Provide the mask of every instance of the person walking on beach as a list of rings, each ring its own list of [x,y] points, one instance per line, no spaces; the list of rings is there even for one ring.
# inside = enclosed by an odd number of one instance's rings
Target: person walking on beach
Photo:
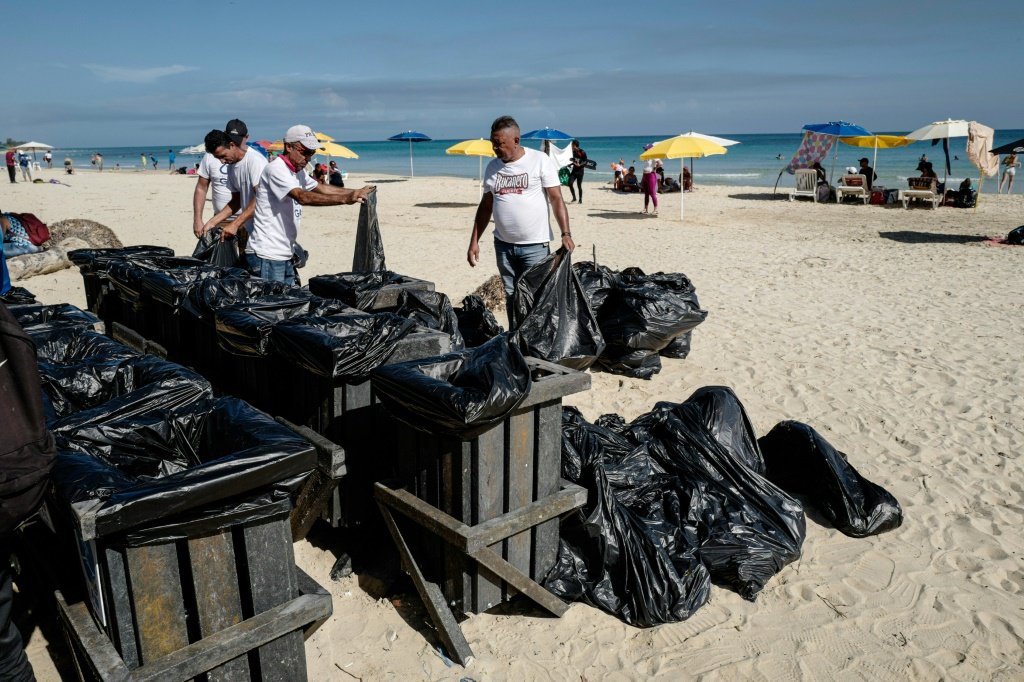
[[[1010,153],[1004,159],[1002,163],[1004,170],[1001,178],[999,187],[997,189],[997,194],[1002,192],[1003,185],[1007,183],[1007,194],[1011,194],[1013,184],[1015,177],[1016,170],[1021,164],[1015,153]]]
[[[95,157],[96,155],[96,164],[98,172],[102,172],[104,163],[104,159],[102,153],[96,152]]]
[[[203,233],[228,221],[221,229],[222,240],[237,234],[241,245],[246,244],[256,206],[256,191],[268,162],[261,154],[251,147],[241,145],[247,138],[247,130],[240,121],[234,120],[229,123],[226,131],[212,130],[206,136],[204,142],[206,151],[227,167],[227,189],[231,194],[227,204],[202,226]]]
[[[16,153],[14,149],[9,149],[6,153],[5,158],[9,176],[11,183],[16,183],[16,168],[17,164]]]
[[[144,152],[140,155],[141,159],[141,165],[143,170],[145,170],[147,166],[147,156],[145,152]]]
[[[649,210],[649,203],[653,203],[653,209],[652,214],[657,216],[658,210],[658,177],[656,173],[653,160],[649,159],[644,161],[643,172],[641,179],[641,187],[644,197],[644,205],[643,214],[648,214]]]
[[[50,151],[46,151],[43,158],[47,165],[48,169],[52,169],[52,154]]]
[[[304,125],[295,125],[288,129],[283,139],[284,151],[266,166],[256,190],[256,208],[246,256],[251,272],[264,279],[294,284],[296,280],[292,262],[293,250],[301,222],[303,206],[326,206],[363,203],[375,186],[365,186],[358,190],[346,189],[318,183],[304,170],[321,145],[310,128]]]
[[[569,178],[569,187],[572,198],[571,203],[577,201],[577,196],[573,186],[575,181],[578,190],[578,202],[582,205],[583,194],[582,185],[585,169],[585,164],[588,159],[586,152],[581,148],[578,140],[574,139],[571,144],[572,148],[572,166]]]
[[[511,300],[516,280],[528,269],[549,255],[552,236],[549,214],[549,206],[553,211],[561,233],[561,245],[571,252],[575,248],[570,229],[568,212],[561,195],[558,170],[551,158],[539,151],[522,147],[520,143],[520,128],[512,116],[501,116],[492,123],[490,140],[497,158],[488,163],[484,176],[484,193],[477,208],[467,255],[469,266],[476,267],[480,252],[479,240],[494,216],[494,246],[497,265],[506,295],[506,309],[511,320]]]
[[[154,154],[150,154],[150,160],[155,171],[158,167],[158,162]]]
[[[174,171],[175,169],[176,154],[172,149],[168,149],[168,164],[169,170]]]

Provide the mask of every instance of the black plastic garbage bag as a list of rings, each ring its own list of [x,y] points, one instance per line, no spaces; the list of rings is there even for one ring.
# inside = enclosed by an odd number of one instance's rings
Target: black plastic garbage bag
[[[99,357],[110,359],[132,357],[140,355],[137,351],[100,333],[80,327],[74,328],[58,327],[60,328],[42,328],[30,334],[36,344],[37,359],[40,364],[45,361],[60,364],[76,364],[88,358]]]
[[[222,227],[216,227],[205,232],[198,239],[192,257],[206,262],[213,266],[230,268],[238,266],[240,254],[236,237],[232,234],[222,239]]]
[[[679,359],[685,359],[689,354],[691,349],[692,331],[687,331],[677,337],[658,353],[663,357]]]
[[[215,313],[217,339],[220,348],[234,354],[246,356],[266,356],[271,351],[270,339],[275,325],[283,320],[304,316],[326,316],[349,312],[353,310],[338,301],[309,295],[299,298],[293,298],[289,295],[267,295],[258,300],[245,303],[240,303],[217,309]]]
[[[161,391],[171,394],[161,404],[166,407],[178,405],[202,397],[212,397],[212,391],[207,381],[200,375],[186,368],[151,355],[146,355],[112,358],[102,355],[94,355],[74,363],[54,363],[40,359],[39,366],[43,389],[53,408],[53,418],[57,419],[102,405],[104,410],[127,410],[129,402],[140,404],[152,404],[153,393]],[[145,394],[129,395],[149,386],[155,387]],[[110,405],[111,400],[120,400],[119,406]]]
[[[313,296],[308,290],[278,281],[272,281],[246,275],[242,277],[227,276],[220,278],[208,278],[201,281],[195,286],[190,288],[187,296],[180,306],[182,310],[199,319],[211,319],[214,312],[218,309],[237,304],[256,301],[268,296],[286,295],[290,298],[308,298]]]
[[[198,267],[211,267],[202,261],[193,258],[177,257],[152,256],[148,257],[118,258],[101,264],[105,269],[108,280],[121,297],[129,301],[138,301],[143,294],[142,283],[143,277],[149,272],[158,270],[167,271],[179,269],[186,269],[191,270]]]
[[[322,275],[311,278],[308,285],[311,293],[324,298],[335,298],[353,307],[363,310],[373,310],[381,291],[384,287],[401,284],[409,280],[404,276],[391,271],[369,272],[339,273],[331,275]]]
[[[203,281],[209,279],[246,279],[250,274],[239,268],[227,268],[204,263],[196,265],[183,265],[165,269],[154,269],[146,270],[138,274],[140,288],[155,300],[177,311],[181,307],[191,291]],[[115,276],[112,270],[111,277]]]
[[[662,365],[659,352],[651,350],[641,349],[637,350],[608,346],[598,360],[598,365],[604,370],[610,373],[646,380],[661,371]]]
[[[357,380],[364,378],[374,369],[388,360],[395,351],[397,342],[415,329],[415,322],[389,313],[375,313],[351,312],[320,317],[307,315],[284,320],[275,324],[271,338],[271,348],[281,357],[315,374],[333,379]]]
[[[107,264],[114,260],[125,259],[138,259],[156,256],[167,257],[173,257],[175,252],[171,248],[148,245],[136,245],[127,247],[88,249],[76,249],[68,252],[68,258],[79,267],[81,272],[91,272],[104,271]]]
[[[837,450],[810,426],[796,421],[784,421],[776,425],[759,443],[767,468],[767,476],[778,486],[791,493],[803,496],[822,512],[837,529],[850,537],[865,537],[897,528],[902,524],[903,514],[898,501],[886,490],[862,477],[848,461],[847,455]]]
[[[94,328],[99,322],[98,318],[92,314],[67,303],[49,305],[35,304],[20,305],[11,307],[10,311],[25,331],[30,333],[48,327],[63,327],[74,328],[78,327],[88,329]]]
[[[36,303],[36,298],[31,292],[24,288],[19,286],[14,286],[9,289],[7,293],[0,297],[0,301],[8,306],[32,304]]]
[[[566,600],[582,600],[608,612],[633,625],[646,627],[686,619],[708,601],[710,590],[709,572],[695,554],[697,543],[675,519],[679,514],[679,500],[670,479],[642,445],[631,444],[624,436],[605,428],[587,423],[574,408],[563,409],[563,475],[588,489],[588,504],[562,520],[558,560],[545,579],[545,588]]]
[[[374,393],[396,418],[421,431],[448,434],[464,439],[469,439],[481,433],[510,414],[528,394],[532,383],[528,366],[520,350],[508,340],[507,335],[501,335],[479,347],[436,357],[399,363],[377,368],[372,375],[371,382]]]
[[[584,370],[593,364],[604,349],[605,345],[598,323],[581,285],[572,268],[570,253],[563,247],[527,270],[517,281],[512,301],[514,325],[512,338],[526,356],[536,357],[579,370]]]
[[[682,404],[658,403],[652,411],[635,419],[623,431],[632,442],[647,444],[653,457],[672,475],[678,476],[682,522],[693,531],[699,542],[698,555],[716,583],[728,585],[746,599],[753,600],[769,579],[791,562],[799,558],[805,533],[805,518],[801,504],[763,476],[764,466],[753,431],[742,407],[734,393],[726,387],[707,387],[698,390]]]
[[[398,297],[398,306],[394,313],[400,317],[411,319],[420,326],[441,331],[449,335],[451,339],[452,350],[459,350],[465,347],[459,326],[459,321],[448,297],[444,293],[430,291],[402,290]]]
[[[1006,244],[1017,245],[1024,245],[1024,224],[1010,231],[1005,240]]]
[[[481,345],[505,331],[498,323],[495,317],[479,296],[471,295],[464,298],[461,306],[454,309],[460,332],[466,347],[473,348]]]
[[[313,446],[263,413],[234,398],[224,397],[214,400],[203,400],[172,410],[155,410],[127,417],[117,412],[94,416],[91,421],[56,433],[59,450],[53,476],[58,498],[71,505],[79,519],[85,539],[101,537],[240,495],[309,471],[317,464]]]
[[[355,246],[353,257],[352,271],[358,273],[386,271],[384,248],[380,232],[377,210],[377,195],[375,190],[369,193],[365,202],[361,204],[357,225]]]
[[[619,284],[621,277],[619,273],[612,270],[606,266],[584,261],[573,264],[573,268],[590,303],[592,310],[597,314],[611,290]]]

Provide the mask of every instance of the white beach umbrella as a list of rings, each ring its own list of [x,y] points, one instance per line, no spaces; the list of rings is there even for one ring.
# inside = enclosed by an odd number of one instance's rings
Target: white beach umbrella
[[[694,132],[692,130],[679,136],[680,137],[685,137],[700,139],[716,144],[722,147],[729,147],[740,143],[740,141]],[[694,171],[694,158],[691,156],[690,167],[692,178]],[[682,183],[682,177],[679,182]]]
[[[927,140],[948,138],[955,137],[966,137],[969,133],[969,121],[963,120],[958,120],[948,119],[945,121],[940,121],[931,123],[916,130],[906,135],[907,138],[913,140]]]
[[[40,142],[32,141],[16,146],[15,149],[29,151],[33,151],[33,161],[35,158],[35,150],[50,150],[54,147]]]

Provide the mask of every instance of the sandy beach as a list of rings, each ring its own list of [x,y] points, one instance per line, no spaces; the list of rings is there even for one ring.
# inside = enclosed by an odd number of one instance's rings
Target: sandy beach
[[[904,507],[904,526],[875,538],[851,539],[809,517],[802,558],[771,580],[754,604],[715,586],[709,603],[688,621],[639,630],[582,603],[557,620],[523,605],[470,617],[461,625],[477,657],[468,669],[445,664],[415,592],[383,596],[374,581],[358,574],[334,583],[328,578],[338,544],[322,531],[295,546],[298,564],[334,595],[334,615],[305,642],[310,680],[478,680],[787,679],[911,679],[1008,680],[1024,678],[1024,442],[1021,349],[1024,338],[1024,248],[987,244],[1024,222],[1024,196],[982,196],[978,210],[896,208],[773,200],[770,189],[700,185],[686,197],[686,222],[678,220],[680,194],[663,196],[659,218],[641,215],[642,197],[587,184],[586,203],[568,205],[579,260],[596,259],[613,267],[687,273],[709,317],[694,333],[690,358],[664,361],[664,370],[648,382],[593,372],[593,390],[567,399],[589,419],[613,411],[630,420],[660,400],[681,401],[702,385],[733,387],[761,436],[783,418],[808,422],[845,454],[862,475],[891,491]],[[481,266],[471,269],[464,258],[478,195],[477,180],[430,177],[403,178],[351,174],[347,185],[377,184],[381,226],[389,269],[435,282],[456,303],[496,272],[490,236],[482,241]],[[18,183],[6,189],[4,211],[32,212],[47,222],[85,217],[111,227],[125,244],[156,244],[190,254],[193,178],[159,172],[82,173],[68,177],[56,169],[40,173],[71,185]],[[358,210],[353,207],[305,208],[300,240],[311,256],[302,277],[350,270]],[[18,282],[46,302],[86,303],[77,268]],[[27,645],[39,680],[59,679],[38,631]]]

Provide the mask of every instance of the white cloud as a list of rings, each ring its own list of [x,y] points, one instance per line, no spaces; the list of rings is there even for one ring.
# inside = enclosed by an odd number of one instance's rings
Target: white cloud
[[[335,92],[333,88],[328,87],[321,89],[320,93],[321,99],[324,105],[333,109],[347,109],[349,105],[348,100],[344,97]]]
[[[137,68],[109,66],[94,64],[83,64],[83,66],[102,80],[135,83],[141,84],[152,83],[163,77],[199,70],[195,67],[179,65],[174,65],[163,67]]]

